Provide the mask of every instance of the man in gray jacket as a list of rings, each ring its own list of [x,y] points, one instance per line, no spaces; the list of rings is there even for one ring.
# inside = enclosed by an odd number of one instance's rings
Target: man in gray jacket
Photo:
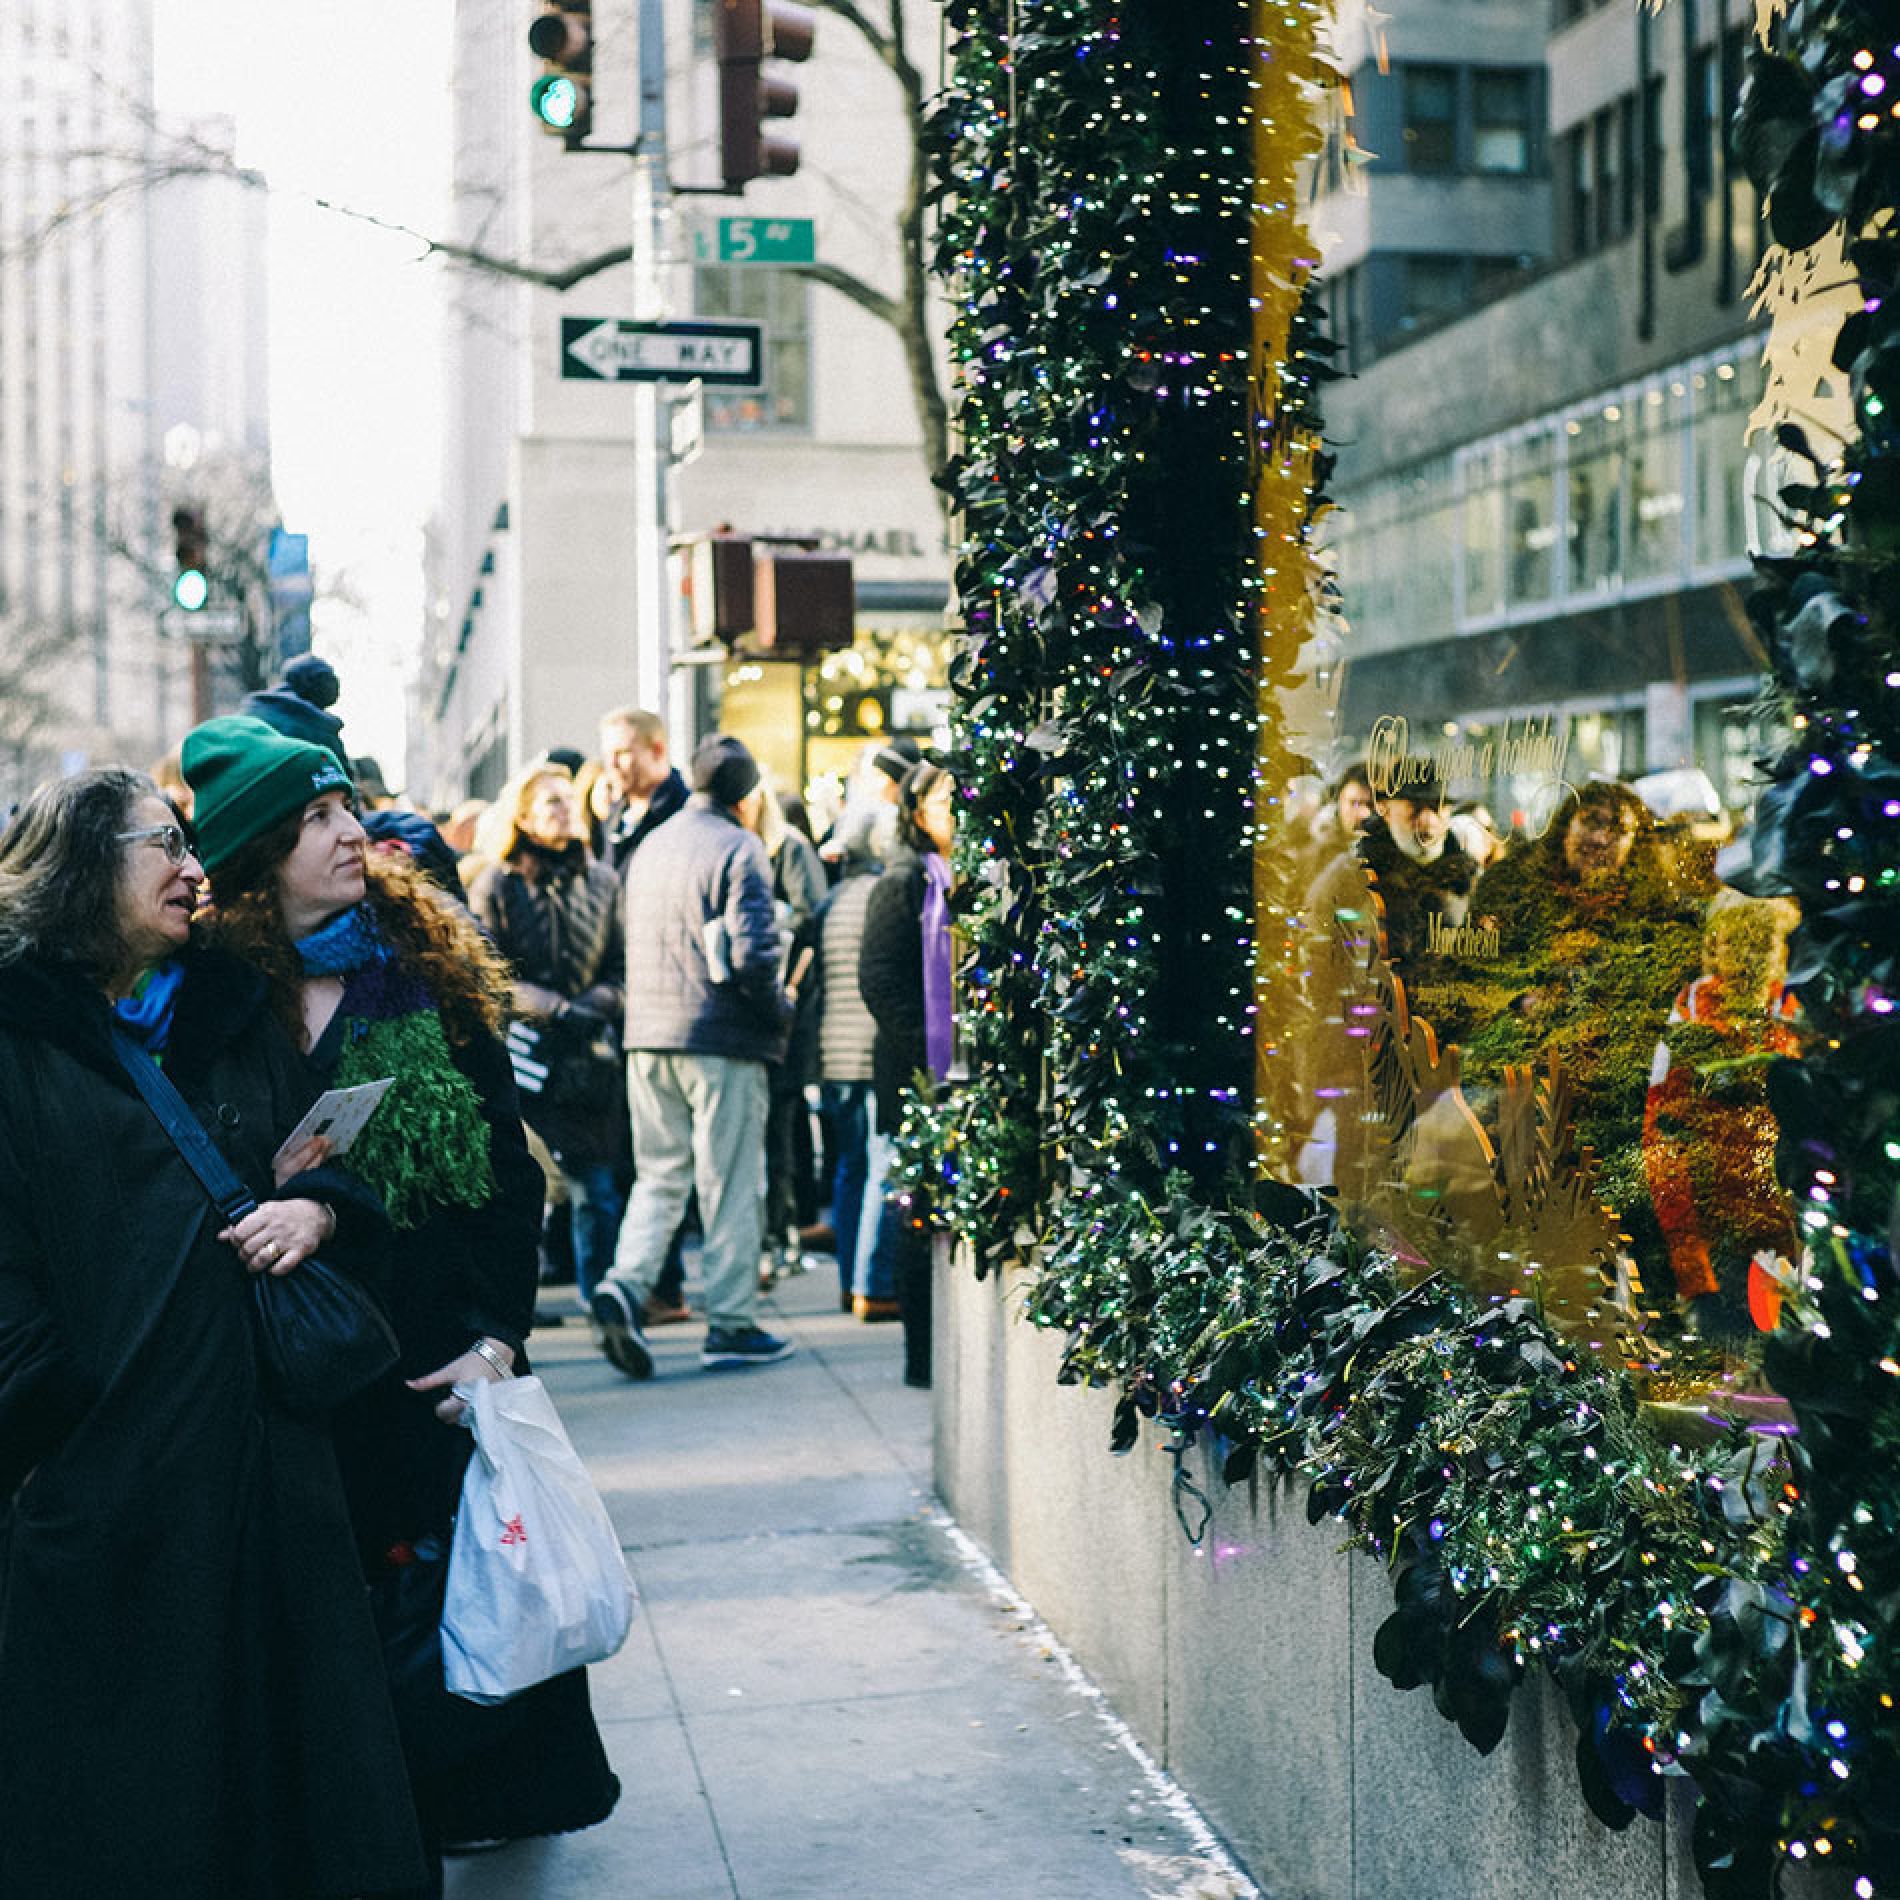
[[[761,797],[758,766],[740,740],[717,734],[700,743],[692,762],[693,797],[649,836],[629,865],[627,882],[625,1039],[636,1176],[612,1268],[594,1293],[591,1309],[605,1356],[631,1379],[651,1377],[655,1363],[638,1321],[695,1186],[704,1235],[701,1260],[709,1325],[701,1360],[707,1367],[767,1363],[789,1356],[793,1345],[761,1330],[756,1319],[762,1244],[768,1064],[782,1053],[795,999],[780,983],[781,940],[773,904],[770,868],[760,841],[748,827]]]

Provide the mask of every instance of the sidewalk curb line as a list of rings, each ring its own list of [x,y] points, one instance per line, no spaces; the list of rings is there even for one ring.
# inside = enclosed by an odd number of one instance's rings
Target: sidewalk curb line
[[[1234,1900],[1270,1900],[1236,1861],[1185,1790],[1151,1755],[1127,1723],[1117,1714],[1104,1693],[1035,1610],[950,1514],[935,1506],[924,1515],[950,1542],[964,1571],[988,1594],[994,1603],[1022,1621],[1021,1637],[1050,1654],[1072,1692],[1090,1703],[1098,1722],[1136,1765],[1154,1796],[1193,1842],[1196,1850],[1209,1864],[1208,1870],[1237,1882]]]

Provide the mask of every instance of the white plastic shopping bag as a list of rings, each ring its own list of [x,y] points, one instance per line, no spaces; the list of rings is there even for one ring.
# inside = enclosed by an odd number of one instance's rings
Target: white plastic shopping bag
[[[477,1703],[495,1703],[577,1666],[602,1661],[620,1649],[632,1622],[634,1592],[615,1530],[538,1377],[475,1383],[468,1416],[478,1448],[468,1464],[451,1550],[441,1628],[445,1684],[451,1692]]]

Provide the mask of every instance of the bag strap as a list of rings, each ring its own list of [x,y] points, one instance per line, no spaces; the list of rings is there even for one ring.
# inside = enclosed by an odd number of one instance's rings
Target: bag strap
[[[236,1174],[158,1064],[125,1029],[115,1023],[111,1032],[116,1058],[227,1224],[234,1224],[256,1208],[256,1199]]]

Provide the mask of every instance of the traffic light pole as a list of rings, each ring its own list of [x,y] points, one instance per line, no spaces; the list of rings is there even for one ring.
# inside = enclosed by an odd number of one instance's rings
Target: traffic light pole
[[[635,629],[635,689],[638,702],[663,714],[676,748],[686,751],[691,742],[689,701],[671,663],[674,656],[672,589],[668,586],[671,506],[667,410],[661,385],[642,383],[634,389]],[[632,249],[634,316],[645,321],[665,315],[665,239],[671,196],[668,175],[665,36],[665,0],[639,0],[639,110],[632,179]]]

